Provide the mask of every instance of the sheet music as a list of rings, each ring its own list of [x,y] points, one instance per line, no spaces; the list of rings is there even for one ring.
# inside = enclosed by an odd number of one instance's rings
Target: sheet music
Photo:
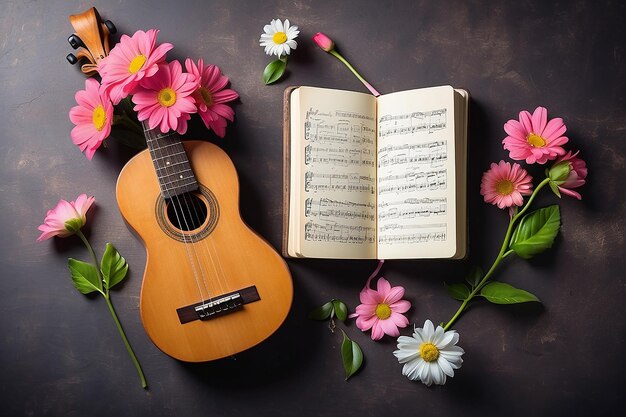
[[[376,249],[376,141],[375,101],[372,96],[359,93],[324,90],[323,96],[316,95],[312,89],[300,87],[300,125],[304,140],[299,150],[302,168],[300,180],[300,235],[301,249],[309,256],[344,258],[374,258]]]
[[[450,252],[454,253],[456,224],[455,217],[454,116],[453,90],[449,88],[449,94],[438,88],[404,92],[378,97],[378,181],[377,185],[378,205],[378,258],[443,257]]]

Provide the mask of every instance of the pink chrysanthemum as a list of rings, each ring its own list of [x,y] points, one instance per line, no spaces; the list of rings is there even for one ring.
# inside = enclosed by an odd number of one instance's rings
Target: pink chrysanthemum
[[[554,159],[558,156],[565,154],[565,150],[560,146],[568,142],[568,138],[562,135],[566,132],[566,127],[561,118],[547,120],[547,110],[543,107],[537,107],[531,116],[528,111],[523,111],[519,113],[519,121],[515,120],[510,120],[504,125],[504,129],[508,135],[503,141],[504,149],[509,150],[509,155],[511,159],[518,160],[524,160],[529,164],[537,163],[542,164]]]
[[[485,202],[496,205],[502,209],[506,207],[519,206],[523,204],[523,196],[532,194],[532,178],[519,164],[515,163],[511,166],[510,162],[501,161],[497,164],[492,162],[490,169],[483,174],[480,193],[484,196]]]
[[[370,288],[370,282],[374,273],[368,280],[360,295],[361,304],[356,307],[356,312],[349,317],[353,318],[356,317],[356,324],[359,329],[363,331],[372,330],[371,335],[372,340],[380,340],[385,334],[395,337],[399,336],[399,328],[405,328],[408,324],[408,319],[402,314],[407,312],[411,306],[410,302],[402,299],[406,290],[401,286],[391,287],[390,283],[383,277],[378,279],[376,290]]]
[[[227,124],[226,119],[234,121],[234,111],[229,105],[223,104],[239,98],[238,94],[233,89],[224,89],[230,80],[221,74],[219,67],[212,65],[204,66],[203,60],[199,59],[197,64],[192,60],[187,58],[185,62],[186,71],[197,77],[199,82],[199,88],[194,92],[194,96],[199,114],[207,128],[211,129],[220,137],[225,137],[225,129]]]
[[[103,89],[95,79],[90,78],[85,81],[85,90],[80,90],[75,94],[75,98],[78,105],[72,108],[69,113],[69,117],[72,123],[76,125],[71,132],[71,136],[73,143],[80,147],[80,151],[85,153],[86,157],[91,160],[95,152],[100,146],[105,138],[110,134],[113,115],[113,107],[110,101],[107,97]]]
[[[166,43],[156,46],[156,41],[158,30],[151,29],[146,32],[139,30],[131,37],[123,34],[120,40],[110,52],[108,56],[101,60],[98,65],[98,71],[102,78],[102,84],[114,104],[118,104],[121,100],[134,92],[141,80],[153,76],[158,70],[158,64],[164,61],[167,51],[173,48],[172,44]]]
[[[77,197],[76,201],[69,202],[65,200],[60,200],[54,208],[48,211],[43,224],[37,228],[43,233],[37,239],[37,241],[45,240],[55,236],[64,237],[72,235],[86,223],[86,213],[96,199],[92,196],[88,198],[86,194],[82,194]]]
[[[138,112],[138,121],[148,120],[148,124],[151,129],[160,126],[161,132],[166,133],[170,130],[174,130],[183,135],[187,129],[187,122],[190,118],[189,114],[197,111],[192,93],[198,88],[198,82],[195,75],[182,72],[182,66],[177,60],[159,65],[159,71],[153,76],[141,82],[135,93],[132,97],[132,101],[137,105],[133,108]]]

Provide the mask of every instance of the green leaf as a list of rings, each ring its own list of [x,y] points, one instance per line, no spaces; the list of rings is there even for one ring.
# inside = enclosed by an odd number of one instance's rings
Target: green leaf
[[[268,64],[264,70],[263,75],[263,80],[266,85],[271,84],[275,82],[280,79],[284,72],[286,68],[286,62],[282,60],[278,59]]]
[[[102,284],[99,279],[97,269],[95,265],[71,258],[68,258],[68,265],[73,283],[77,290],[84,294],[88,294],[95,291],[102,292]]]
[[[362,351],[359,345],[355,342],[349,339],[346,334],[342,330],[343,336],[343,341],[341,347],[341,352],[343,364],[347,380],[359,370],[362,364],[363,360],[363,356]]]
[[[102,271],[105,288],[110,289],[124,279],[128,271],[129,266],[124,258],[119,253],[111,243],[107,243],[101,262],[101,271]]]
[[[557,197],[561,198],[561,196],[560,192],[558,188],[558,186],[554,181],[550,181],[549,184],[549,185],[551,189],[556,195]]]
[[[472,289],[476,287],[484,276],[484,273],[482,269],[478,266],[473,266],[468,275],[466,278],[466,282],[469,284]]]
[[[553,205],[548,207],[537,210],[523,217],[513,233],[510,243],[510,248],[519,256],[525,259],[529,259],[538,254],[551,247],[558,232],[560,227],[560,213],[558,205]]]
[[[334,307],[332,302],[328,302],[320,307],[310,312],[308,316],[309,319],[318,320],[325,320],[331,317],[334,311]]]
[[[481,290],[481,295],[491,302],[497,304],[512,304],[528,302],[541,302],[536,296],[529,292],[514,287],[505,283],[494,281],[484,286]]]
[[[459,301],[464,301],[469,297],[470,293],[470,289],[463,283],[457,283],[449,285],[444,283],[449,294],[453,298]]]
[[[341,321],[344,322],[347,320],[348,314],[347,308],[346,304],[339,300],[333,299],[332,301],[336,317]]]

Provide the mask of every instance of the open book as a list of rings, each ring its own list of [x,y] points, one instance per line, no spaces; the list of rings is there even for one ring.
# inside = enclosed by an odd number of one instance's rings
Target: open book
[[[362,93],[310,87],[290,87],[285,92],[285,189],[283,255],[289,257],[358,259],[463,258],[467,250],[467,216],[466,191],[468,92],[448,86],[443,86],[398,92],[377,97]]]

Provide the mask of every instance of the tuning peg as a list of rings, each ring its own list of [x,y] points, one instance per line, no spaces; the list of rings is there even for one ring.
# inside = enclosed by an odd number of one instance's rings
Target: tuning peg
[[[76,34],[73,34],[68,37],[68,41],[72,48],[75,49],[79,48],[80,47],[85,47],[84,43],[83,42]]]
[[[67,55],[66,58],[69,63],[73,65],[77,63],[78,61],[77,57],[73,54],[72,55],[71,53]]]
[[[104,24],[108,30],[110,34],[114,34],[118,31],[117,30],[115,26],[110,20],[106,20],[105,22],[104,20]]]

